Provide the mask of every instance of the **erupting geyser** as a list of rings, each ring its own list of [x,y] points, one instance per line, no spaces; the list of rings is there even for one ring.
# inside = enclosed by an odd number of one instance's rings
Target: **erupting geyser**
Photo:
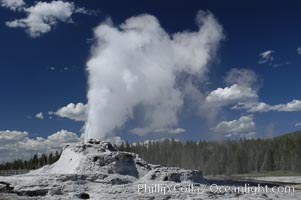
[[[114,26],[111,20],[108,20],[97,27],[94,32],[95,38],[95,43],[92,49],[91,57],[87,64],[87,68],[89,76],[88,107],[88,119],[86,124],[85,137],[86,141],[91,138],[98,139],[103,139],[113,134],[114,129],[122,127],[127,120],[134,117],[134,110],[136,106],[142,107],[144,119],[143,128],[136,129],[136,133],[143,134],[160,129],[171,128],[177,125],[178,119],[178,115],[183,105],[183,98],[187,93],[183,87],[178,87],[178,76],[183,73],[196,77],[200,80],[205,80],[204,76],[207,70],[207,65],[214,55],[219,44],[223,37],[222,28],[213,15],[207,12],[199,11],[196,18],[196,22],[198,26],[198,30],[193,32],[189,31],[178,32],[170,35],[161,27],[159,21],[153,16],[146,14],[129,18],[122,24],[118,26]],[[193,86],[192,81],[186,80],[181,80],[181,85],[189,84]]]

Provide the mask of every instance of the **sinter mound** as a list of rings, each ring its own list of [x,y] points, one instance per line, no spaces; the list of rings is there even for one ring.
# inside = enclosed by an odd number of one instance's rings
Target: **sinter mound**
[[[34,171],[30,172],[30,174],[40,175],[43,174],[78,174],[82,175],[97,174],[103,174],[107,175],[114,174],[129,176],[136,178],[142,178],[154,180],[171,181],[179,182],[184,181],[203,182],[204,180],[201,171],[188,170],[172,167],[161,167],[163,166],[149,164],[134,153],[119,151],[116,150],[111,143],[97,140],[91,140],[85,144],[71,144],[64,147],[62,154],[59,160],[52,165],[44,167]]]

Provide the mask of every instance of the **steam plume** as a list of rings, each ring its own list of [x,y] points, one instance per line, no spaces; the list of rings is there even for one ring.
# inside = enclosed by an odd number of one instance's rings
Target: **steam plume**
[[[219,43],[223,37],[222,28],[213,15],[207,12],[199,11],[196,18],[196,22],[199,28],[196,32],[185,31],[169,35],[160,25],[158,19],[153,16],[146,14],[129,18],[122,24],[118,26],[114,26],[110,20],[99,25],[94,31],[95,39],[95,43],[92,49],[92,55],[90,59],[87,63],[87,68],[89,76],[88,107],[88,118],[85,132],[86,140],[92,138],[102,139],[111,136],[116,128],[122,127],[127,120],[134,118],[133,111],[138,106],[143,108],[144,114],[144,123],[143,127],[138,129],[143,133],[147,133],[159,129],[174,127],[178,121],[178,115],[183,105],[183,99],[185,92],[177,87],[177,77],[183,73],[195,76],[202,80],[207,71],[207,64],[214,56]]]

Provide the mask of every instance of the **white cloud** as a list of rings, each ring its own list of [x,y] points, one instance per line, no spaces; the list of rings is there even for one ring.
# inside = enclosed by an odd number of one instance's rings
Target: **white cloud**
[[[38,113],[34,116],[39,119],[44,119],[44,116],[42,112]]]
[[[49,114],[54,114],[60,117],[66,118],[77,121],[86,121],[87,116],[86,115],[87,106],[85,104],[81,103],[73,104],[75,103],[69,103],[68,105],[58,109],[56,112],[49,112]]]
[[[13,131],[5,130],[7,131],[0,131],[0,142],[1,146],[7,144],[13,143],[17,141],[17,142],[22,141],[28,136],[28,133],[27,132]]]
[[[130,132],[137,135],[142,136],[150,133],[151,131],[152,133],[152,130],[148,128],[133,128],[135,129],[131,129]]]
[[[259,112],[267,112],[271,111],[286,112],[292,112],[301,111],[301,101],[299,100],[295,100],[295,99],[285,104],[282,104],[270,105],[263,102],[262,102],[242,103],[238,105],[233,107],[233,109],[246,109],[248,113],[249,112],[254,112],[252,113]]]
[[[286,112],[301,111],[301,100],[293,100],[285,104],[270,105],[266,103],[259,101],[258,92],[258,79],[256,75],[253,71],[244,69],[235,69],[231,69],[225,79],[225,83],[233,85],[223,88],[218,88],[210,93],[205,99],[205,105],[208,107],[214,107],[218,108],[223,106],[232,105],[232,109],[236,109],[237,110],[242,109],[252,113],[259,112],[266,112],[273,111]]]
[[[68,130],[61,130],[49,136],[48,136],[47,140],[51,143],[55,144],[59,144],[59,148],[61,145],[61,143],[70,143],[79,142],[80,139],[79,138],[75,133],[67,131]]]
[[[200,11],[197,16],[197,24],[200,30],[193,32],[185,31],[169,35],[161,26],[157,18],[147,14],[129,18],[122,24],[118,26],[114,26],[112,22],[104,22],[95,29],[94,33],[96,38],[91,58],[87,64],[89,76],[88,107],[88,119],[86,129],[87,138],[105,138],[112,134],[116,128],[121,128],[128,119],[134,118],[134,109],[138,109],[142,117],[143,129],[148,130],[167,129],[176,126],[178,121],[178,115],[182,108],[185,94],[178,86],[179,82],[177,78],[183,72],[187,75],[195,76],[200,80],[205,80],[205,76],[208,69],[208,63],[213,59],[220,42],[223,38],[222,28],[215,18],[211,13]]]
[[[13,131],[0,131],[0,161],[10,161],[16,159],[27,159],[31,157],[35,153],[48,153],[56,151],[61,151],[62,147],[68,143],[79,142],[81,139],[74,133],[65,130],[61,130],[47,137],[47,139],[39,137],[33,139],[29,137],[27,132]]]
[[[246,116],[241,116],[239,119],[230,121],[223,121],[217,124],[212,130],[216,133],[222,134],[226,136],[226,137],[230,137],[239,135],[241,137],[249,138],[254,136],[256,128],[256,124],[255,124],[253,115],[250,115]]]
[[[2,7],[8,8],[14,11],[15,11],[22,8],[26,5],[24,1],[22,0],[1,0],[0,2]]]
[[[93,10],[82,7],[78,7],[77,9],[76,7],[75,13],[79,13],[89,15],[94,15],[95,16],[99,14],[101,12],[98,10]]]
[[[298,54],[301,54],[301,47],[298,47],[296,50],[297,55]]]
[[[265,51],[261,53],[260,53],[259,57],[260,56],[259,64],[266,64],[264,63],[272,64],[274,60],[274,51],[272,50],[268,50],[266,51]]]
[[[252,139],[256,139],[257,138],[256,133],[257,132],[247,132],[249,133],[244,133],[239,135],[240,138],[248,139],[248,140]]]
[[[115,144],[113,145],[119,146],[126,143],[126,142],[119,137],[120,136],[114,136],[116,137],[111,137],[106,139],[105,141],[110,142],[111,144]]]
[[[301,111],[301,101],[299,100],[291,100],[293,101],[286,103],[288,104],[280,104],[271,106],[271,110],[279,111],[290,112],[297,111]]]
[[[240,69],[234,68],[230,70],[225,79],[225,82],[230,86],[223,88],[218,88],[210,92],[208,96],[205,98],[205,102],[206,106],[219,108],[220,107],[228,105],[235,104],[239,102],[243,102],[256,101],[258,97],[257,92],[255,85],[257,78],[256,74],[252,71],[247,69]]]
[[[301,126],[301,121],[300,123],[296,123],[295,125],[296,127]]]
[[[27,18],[18,19],[11,21],[6,22],[6,26],[13,28],[24,28],[31,38],[35,38],[41,36],[41,35],[51,31],[59,22],[72,23],[72,15],[75,13],[89,14],[88,10],[84,8],[76,8],[73,2],[66,2],[59,0],[58,1],[44,2],[38,2],[33,6],[19,10],[27,13]]]
[[[240,101],[243,101],[258,98],[256,90],[255,92],[252,88],[241,86],[236,84],[232,85],[233,86],[223,88],[219,88],[211,92],[206,98],[206,103],[216,106],[228,105],[234,103],[236,103]]]
[[[158,133],[165,133],[174,134],[178,134],[186,132],[186,130],[182,128],[176,128],[172,129],[168,128],[170,129],[158,129],[153,132]]]
[[[186,130],[182,128],[166,128],[156,129],[154,130],[147,127],[145,128],[135,128],[129,131],[132,133],[140,136],[142,136],[150,133],[167,134],[178,134],[186,132]]]
[[[243,109],[244,109],[248,111],[249,112],[266,112],[270,110],[270,105],[266,104],[266,103],[254,101],[255,102],[240,102],[236,105],[231,108],[236,110]]]

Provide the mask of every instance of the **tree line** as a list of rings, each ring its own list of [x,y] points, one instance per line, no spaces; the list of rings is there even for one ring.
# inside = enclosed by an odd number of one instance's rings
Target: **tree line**
[[[201,170],[204,174],[209,175],[225,174],[228,175],[235,174],[271,172],[272,171],[301,172],[301,132],[295,132],[297,133],[288,134],[283,136],[270,139],[238,140],[218,141],[191,141],[181,142],[171,139],[167,139],[159,141],[154,141],[146,143],[139,143],[132,145],[126,143],[119,147],[120,150],[134,152],[138,154],[149,163],[167,166],[175,166],[183,168]]]
[[[28,160],[20,160],[22,159],[15,160],[12,162],[7,162],[0,164],[0,170],[30,170],[37,169],[43,166],[47,165],[52,164],[57,161],[60,157],[60,153],[57,151],[54,153],[44,154],[40,154],[40,155],[37,153],[33,155],[33,157]]]
[[[222,174],[229,175],[233,174],[256,173],[278,171],[293,172],[291,173],[301,172],[301,131],[284,135],[279,137],[268,139],[238,140],[216,141],[190,141],[182,142],[172,139],[168,139],[157,141],[153,141],[142,143],[130,144],[127,142],[118,147],[115,146],[118,150],[132,152],[139,154],[146,161],[153,164],[159,164],[165,166],[170,166],[200,170],[206,175],[215,175]],[[55,154],[51,153],[47,154],[35,154],[30,160],[17,160],[0,164],[0,170],[13,170],[24,169],[28,170],[37,169],[45,165],[51,164],[57,161],[61,155],[57,151]]]

